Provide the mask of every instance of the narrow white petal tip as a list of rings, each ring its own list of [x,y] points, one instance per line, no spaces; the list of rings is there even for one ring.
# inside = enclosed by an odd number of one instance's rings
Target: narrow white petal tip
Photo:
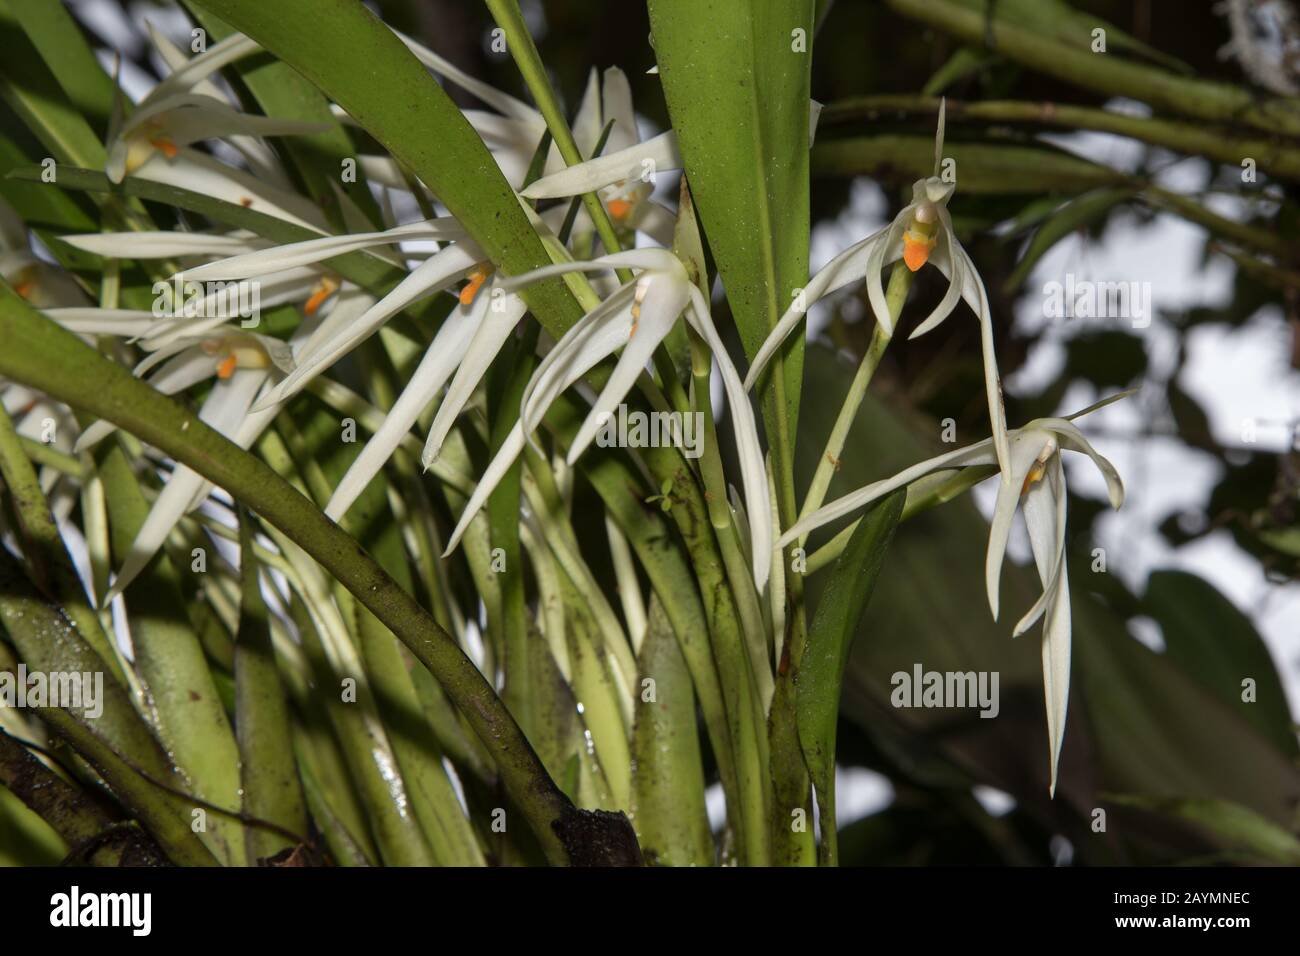
[[[894,324],[887,309],[877,316],[877,320],[880,326],[887,336],[893,337],[894,332]]]
[[[1054,799],[1056,786],[1057,782],[1054,772],[1052,778],[1049,784],[1049,799]]]

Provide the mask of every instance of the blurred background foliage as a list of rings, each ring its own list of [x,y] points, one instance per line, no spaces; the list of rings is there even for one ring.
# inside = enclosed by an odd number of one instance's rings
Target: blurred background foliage
[[[1012,424],[1060,411],[1066,394],[1086,397],[1143,384],[1139,426],[1213,460],[1217,478],[1195,506],[1145,503],[1170,547],[1223,529],[1277,588],[1300,574],[1300,456],[1284,396],[1273,411],[1289,438],[1271,449],[1227,440],[1181,379],[1193,330],[1211,324],[1235,333],[1266,309],[1281,317],[1290,335],[1275,337],[1280,368],[1299,369],[1300,100],[1293,99],[1288,43],[1275,70],[1261,68],[1262,48],[1228,57],[1233,21],[1208,0],[821,0],[813,69],[813,97],[825,105],[813,155],[812,215],[815,227],[832,230],[832,253],[858,237],[839,222],[859,189],[881,187],[885,201],[867,225],[873,229],[896,211],[927,158],[938,94],[948,96],[948,151],[959,163],[954,222],[984,277],[992,301],[1002,374],[1013,381],[1045,335],[1064,341],[1060,367],[1007,392]],[[843,863],[1300,863],[1300,753],[1281,675],[1297,666],[1266,646],[1249,607],[1238,607],[1208,580],[1182,570],[1156,570],[1136,581],[1092,570],[1102,502],[1072,493],[1069,511],[1075,630],[1074,681],[1058,796],[1049,801],[1038,638],[1010,639],[1011,621],[989,621],[980,572],[987,529],[975,501],[966,496],[902,525],[850,660],[839,733],[844,786],[879,795],[854,823],[841,794]],[[1051,322],[1018,322],[1043,296],[1029,279],[1036,261],[1061,242],[1148,241],[1164,216],[1181,217],[1201,230],[1196,268],[1232,267],[1227,298],[1156,312],[1173,341],[1172,360],[1153,368],[1151,339],[1124,321],[1062,334]],[[889,351],[854,430],[832,496],[943,450],[939,422],[952,418],[961,444],[986,432],[976,323],[953,320],[939,332]],[[558,91],[576,103],[590,67],[622,66],[645,124],[667,128],[643,3],[547,0],[522,5]],[[512,59],[491,51],[491,19],[484,5],[463,0],[374,0],[383,17],[468,71],[516,95],[527,97]],[[809,351],[799,435],[802,480],[806,483],[845,389],[872,327],[860,288],[822,317],[822,346]],[[980,720],[976,711],[900,710],[889,706],[890,674],[920,662],[929,670],[998,670],[1003,702],[998,720]],[[1131,119],[1135,159],[1112,167],[1106,150],[1070,153],[1041,136]],[[57,851],[39,832],[0,826],[0,859],[49,856]],[[1087,54],[1096,27],[1107,29],[1108,50],[1088,73],[1043,69],[1056,51]],[[903,323],[928,311],[941,293],[938,274],[922,271]],[[1175,193],[1161,177],[1178,164],[1197,163],[1199,190]],[[1008,576],[1013,608],[1030,605],[1036,584],[1027,566]],[[1139,642],[1136,622],[1154,622],[1163,640]],[[1258,180],[1243,183],[1240,155],[1258,160]],[[132,17],[148,16],[150,4],[121,1]],[[1246,677],[1256,682],[1254,702],[1241,700]],[[0,791],[0,821],[17,809]],[[1152,109],[1118,109],[1117,96]]]

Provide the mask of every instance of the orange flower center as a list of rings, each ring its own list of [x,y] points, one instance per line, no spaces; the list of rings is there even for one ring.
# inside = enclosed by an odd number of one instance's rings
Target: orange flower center
[[[936,244],[937,239],[909,230],[903,234],[903,259],[910,271],[916,272],[927,262],[931,252]]]
[[[312,317],[319,309],[339,288],[339,281],[329,276],[323,276],[313,288],[312,292],[304,307],[305,314]]]
[[[493,271],[493,266],[489,263],[479,263],[469,275],[467,284],[460,290],[459,301],[462,306],[472,305],[478,293]]]

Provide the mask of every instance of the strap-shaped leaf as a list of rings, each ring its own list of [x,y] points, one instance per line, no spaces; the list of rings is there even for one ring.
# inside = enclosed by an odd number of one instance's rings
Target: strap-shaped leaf
[[[822,830],[822,863],[828,865],[835,863],[836,844],[834,787],[836,726],[843,675],[859,618],[867,605],[903,509],[906,491],[898,491],[876,504],[864,515],[839,560],[815,613],[797,679],[797,715],[799,739],[817,796]]]
[[[746,353],[753,357],[807,278],[809,233],[808,151],[813,3],[809,0],[651,0],[648,7],[662,83],[695,203],[720,272]],[[792,440],[801,380],[802,340],[795,340],[784,350],[784,381],[770,385],[771,393],[784,390],[785,440]]]

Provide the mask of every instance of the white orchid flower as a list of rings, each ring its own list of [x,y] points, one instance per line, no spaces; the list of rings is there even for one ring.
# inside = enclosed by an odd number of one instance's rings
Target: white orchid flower
[[[563,191],[575,179],[566,169],[588,170],[590,162],[567,168],[556,144],[551,145],[542,173],[550,182],[560,175],[559,190],[536,196],[525,190],[525,198],[563,198],[598,189],[612,219],[619,228],[643,233],[662,245],[671,245],[675,216],[671,210],[651,200],[655,171],[682,168],[672,131],[641,144],[628,80],[623,70],[612,66],[599,75],[593,68],[571,128],[575,142],[583,156],[593,155],[606,125],[613,121],[600,158],[636,153],[630,175],[608,175],[608,163],[596,167],[595,176],[604,180],[591,190]],[[432,73],[453,82],[498,112],[470,109],[461,111],[493,155],[508,182],[517,189],[526,176],[538,144],[548,127],[540,111],[468,74],[409,37],[396,34]],[[363,155],[361,165],[370,179],[396,189],[408,189],[404,173],[389,156]],[[585,210],[579,211],[573,234],[580,236],[594,231]],[[561,207],[543,216],[555,231],[568,210]],[[353,122],[338,110],[339,118]],[[628,163],[615,162],[619,170]],[[578,180],[591,175],[579,172]]]
[[[1066,488],[1060,452],[1068,450],[1088,455],[1103,475],[1112,507],[1120,509],[1125,494],[1116,468],[1093,448],[1073,420],[1133,393],[1127,392],[1110,397],[1068,417],[1037,419],[1009,433],[1009,471],[1003,474],[992,519],[985,569],[988,598],[994,620],[998,619],[1000,573],[1017,504],[1022,502],[1031,547],[1044,592],[1014,627],[1013,636],[1024,634],[1041,617],[1045,617],[1042,652],[1050,754],[1050,792],[1054,795],[1067,709],[1070,672],[1071,618],[1065,556],[1065,522]],[[785,532],[778,543],[782,547],[817,528],[852,513],[927,475],[966,467],[1000,464],[992,439],[986,439],[965,448],[950,452],[913,466],[888,479],[869,484],[808,515]]]
[[[451,241],[463,237],[463,229],[448,217],[402,225],[385,231],[329,236],[266,248],[256,248],[190,268],[173,276],[171,282],[223,282],[257,280],[262,307],[305,299],[304,312],[312,319],[326,302],[358,291],[320,264],[337,256],[364,250],[399,265],[403,259],[380,248],[416,240]],[[259,408],[284,402],[377,329],[389,317],[418,298],[445,288],[469,274],[470,283],[461,298],[470,299],[491,272],[478,249],[466,239],[439,251],[417,267],[392,292],[377,303],[370,300],[361,312],[335,307],[302,345],[294,373],[263,399]],[[218,317],[177,322],[166,318],[150,331],[145,348],[156,348],[223,321]],[[150,237],[140,240],[124,240],[133,249],[140,247],[150,251],[168,247],[165,239]],[[180,234],[173,250],[191,250],[209,243]],[[205,310],[203,315],[211,316],[219,310]]]
[[[258,177],[284,190],[292,190],[293,186],[279,159],[261,138],[250,135],[230,134],[222,138],[242,155],[252,172]],[[147,20],[145,25],[157,53],[173,74],[188,68],[191,61],[188,54],[173,43]],[[207,96],[220,103],[239,108],[239,101],[207,77],[195,81],[183,80],[190,92]],[[257,48],[249,39],[243,36],[244,44],[233,43],[236,53],[242,56],[244,51]]]
[[[930,261],[949,279],[948,290],[930,314],[908,337],[913,339],[937,327],[963,299],[979,319],[987,402],[994,445],[1005,475],[1008,471],[1008,443],[1005,415],[992,332],[992,316],[985,287],[971,259],[955,235],[947,206],[956,185],[941,178],[946,107],[941,103],[936,133],[934,175],[913,183],[913,200],[884,228],[844,250],[814,276],[774,328],[753,359],[746,380],[746,389],[753,387],[775,353],[802,322],[812,304],[856,280],[864,278],[871,307],[884,332],[892,336],[893,328],[884,290],[882,272],[901,258],[913,273]]]
[[[516,294],[505,292],[494,279],[486,290],[475,290],[445,319],[421,361],[380,427],[350,466],[329,500],[324,513],[338,521],[388,460],[424,410],[451,378],[451,382],[433,421],[421,459],[427,464],[436,458],[442,444],[474,390],[528,308]]]
[[[37,308],[81,305],[89,301],[88,297],[71,274],[24,249],[0,252],[0,277],[21,297]]]
[[[148,382],[157,389],[173,394],[215,375],[217,380],[199,410],[199,419],[246,451],[273,421],[279,406],[253,409],[254,402],[273,380],[292,367],[295,355],[303,348],[313,331],[311,323],[302,325],[288,343],[234,329],[216,339],[210,338],[176,349],[159,350],[136,367],[138,376],[165,362]],[[105,605],[122,592],[159,551],[177,523],[206,499],[214,486],[195,471],[178,463],[162,487],[103,601]],[[79,450],[113,429],[97,421],[78,439]]]
[[[182,147],[205,140],[229,138],[233,136],[258,137],[321,133],[326,127],[321,123],[278,119],[242,113],[204,94],[183,94],[159,100],[137,110],[110,147],[105,171],[112,182],[119,183],[156,155],[174,160]]]
[[[598,191],[616,222],[652,235],[667,229],[670,235],[675,216],[664,207],[648,200],[657,174],[683,169],[683,163],[675,131],[669,130],[644,141],[619,142],[612,135],[601,155],[576,165],[555,171],[550,171],[519,193],[526,199],[552,199],[572,197]],[[809,123],[811,144],[822,106],[810,100]],[[630,128],[635,132],[634,120]]]
[[[582,261],[548,266],[507,281],[507,289],[565,273],[602,271],[623,268],[640,269],[639,275],[625,283],[572,326],[540,362],[525,391],[520,417],[480,479],[443,554],[450,553],[520,452],[539,421],[556,397],[601,361],[622,349],[615,367],[570,446],[567,459],[571,465],[587,447],[644,370],[653,353],[682,313],[710,347],[720,369],[731,413],[748,512],[754,579],[761,593],[770,575],[772,530],[765,466],[754,416],[738,374],[711,319],[708,305],[677,256],[663,249],[639,249]],[[425,466],[433,460],[426,452]]]
[[[207,380],[216,379],[219,386],[246,371],[259,371],[263,381],[273,368],[283,376],[293,370],[293,352],[289,343],[230,325],[213,329],[200,330],[151,352],[132,371],[162,394],[175,395]],[[137,329],[138,316],[152,315],[133,311],[81,308],[47,309],[45,314],[73,332],[132,337]],[[248,413],[254,395],[249,393],[243,403],[236,397],[245,395],[245,391],[227,388],[214,394],[222,412],[222,419],[238,420]],[[84,430],[74,448],[79,453],[113,432],[117,427],[102,418]]]
[[[189,61],[172,46],[155,33],[155,42],[164,60],[174,71],[148,94],[125,123],[110,136],[105,172],[113,183],[119,183],[156,155],[174,160],[182,147],[208,139],[242,137],[245,144],[249,138],[322,132],[325,128],[322,124],[249,115],[231,107],[219,97],[219,91],[207,80],[213,73],[232,62],[259,50],[259,45],[241,35],[232,36]],[[254,150],[253,157],[264,160],[271,154]]]

